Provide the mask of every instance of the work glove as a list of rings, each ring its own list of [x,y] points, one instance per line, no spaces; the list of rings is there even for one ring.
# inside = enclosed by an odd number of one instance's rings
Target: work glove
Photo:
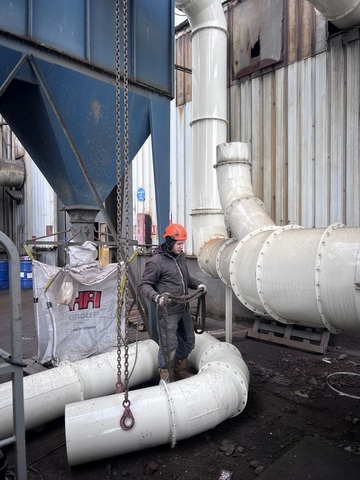
[[[202,290],[204,295],[207,293],[207,288],[204,284],[200,284],[198,287],[198,290]]]
[[[169,298],[170,293],[165,293],[161,295],[160,294],[156,296],[155,301],[158,305],[162,307],[166,304],[170,303]]]

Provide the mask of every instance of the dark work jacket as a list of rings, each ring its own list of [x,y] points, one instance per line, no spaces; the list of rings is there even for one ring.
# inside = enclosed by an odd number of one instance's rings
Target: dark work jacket
[[[139,283],[138,290],[143,296],[154,302],[158,294],[169,293],[175,296],[180,296],[189,294],[188,289],[196,290],[201,283],[189,274],[185,256],[183,252],[175,257],[163,250],[160,246],[155,252],[149,261],[147,261],[142,277]],[[179,313],[186,309],[186,305],[179,303],[168,304],[168,314]]]

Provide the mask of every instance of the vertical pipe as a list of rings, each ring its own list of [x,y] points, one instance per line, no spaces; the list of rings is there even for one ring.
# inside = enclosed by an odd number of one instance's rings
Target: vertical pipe
[[[193,171],[193,207],[192,211],[194,236],[194,249],[196,256],[202,245],[212,238],[226,238],[227,234],[219,199],[215,173],[212,167],[216,164],[216,145],[227,141],[227,25],[221,2],[217,0],[176,0],[176,6],[187,15],[192,31],[192,149]]]

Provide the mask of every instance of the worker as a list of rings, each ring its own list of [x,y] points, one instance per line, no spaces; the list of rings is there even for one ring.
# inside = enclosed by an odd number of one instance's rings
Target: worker
[[[164,241],[155,251],[152,257],[146,264],[138,289],[141,294],[158,305],[158,326],[159,344],[158,363],[160,379],[169,384],[173,376],[175,381],[192,376],[187,370],[187,358],[195,345],[194,323],[189,310],[189,303],[169,301],[169,295],[177,297],[188,295],[188,289],[195,290],[201,290],[204,295],[207,290],[206,286],[190,275],[183,250],[187,235],[185,228],[179,224],[171,224],[166,227],[163,235]]]

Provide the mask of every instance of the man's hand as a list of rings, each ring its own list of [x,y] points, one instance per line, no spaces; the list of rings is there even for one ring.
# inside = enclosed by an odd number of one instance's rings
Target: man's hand
[[[161,295],[157,295],[155,299],[155,303],[162,307],[166,304],[170,303],[169,298],[170,293],[165,293]]]
[[[204,284],[200,284],[198,287],[198,290],[202,290],[204,295],[207,293],[207,288]]]

